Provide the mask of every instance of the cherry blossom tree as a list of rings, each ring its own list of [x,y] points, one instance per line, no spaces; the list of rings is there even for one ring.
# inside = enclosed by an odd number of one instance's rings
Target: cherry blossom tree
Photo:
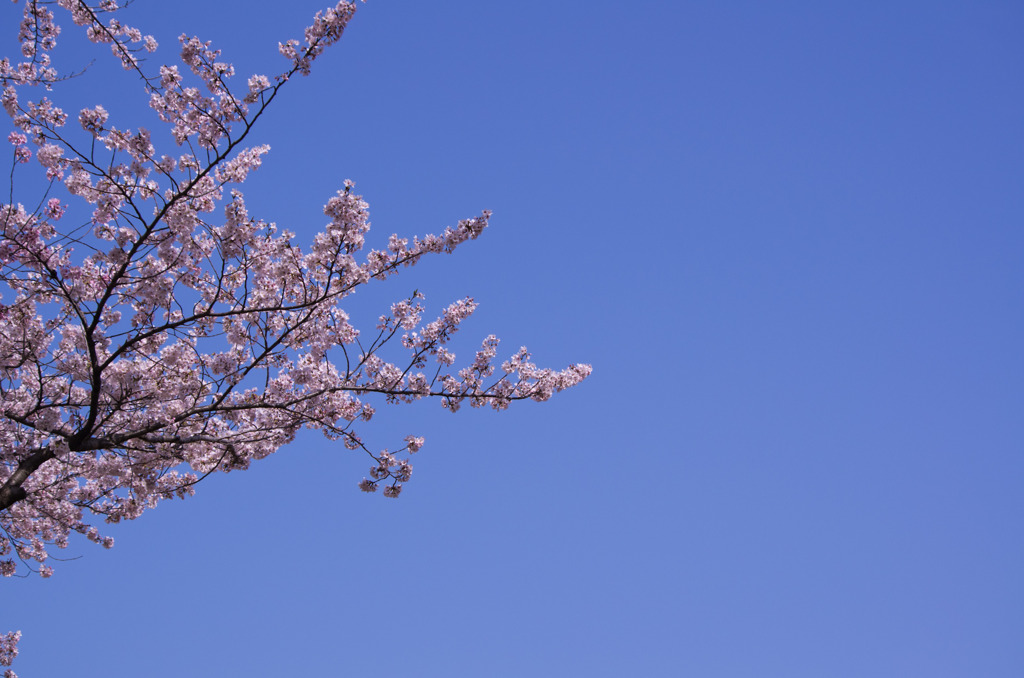
[[[360,286],[390,277],[432,253],[449,253],[487,227],[489,211],[434,234],[408,238],[391,235],[385,249],[364,251],[369,225],[367,205],[348,181],[324,205],[327,226],[304,248],[289,231],[250,215],[241,187],[270,149],[249,140],[257,121],[295,75],[306,75],[325,49],[339,40],[356,7],[348,1],[316,14],[302,39],[278,45],[288,65],[277,77],[254,75],[241,85],[210,43],[182,35],[179,65],[150,66],[157,41],[118,20],[116,0],[91,4],[78,0],[26,1],[19,33],[21,56],[0,61],[0,102],[12,121],[10,196],[0,207],[0,476],[0,574],[51,576],[48,548],[64,548],[73,532],[108,547],[113,544],[94,523],[133,519],[166,498],[191,496],[196,483],[213,472],[244,469],[293,440],[299,430],[308,427],[371,459],[371,469],[358,488],[396,498],[412,472],[409,455],[420,450],[424,439],[411,433],[386,450],[369,447],[354,426],[374,416],[373,402],[404,403],[432,397],[454,413],[463,403],[502,410],[518,399],[545,400],[589,375],[590,365],[572,365],[561,371],[537,368],[524,347],[498,364],[498,339],[489,335],[469,363],[458,369],[448,342],[477,306],[471,298],[456,301],[428,323],[419,291],[392,305],[369,333],[355,329],[341,303]],[[118,127],[101,105],[68,113],[49,98],[64,79],[85,73],[60,72],[50,59],[61,29],[54,12],[70,17],[90,41],[108,46],[170,134],[164,143],[150,129]],[[34,167],[38,189],[26,205],[14,200],[15,186]],[[0,665],[10,666],[20,633],[0,634]]]

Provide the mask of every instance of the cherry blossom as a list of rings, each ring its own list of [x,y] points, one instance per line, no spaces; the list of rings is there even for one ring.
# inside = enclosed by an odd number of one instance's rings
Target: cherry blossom
[[[241,187],[262,164],[271,148],[249,140],[257,120],[295,74],[307,75],[325,49],[340,39],[357,6],[346,1],[317,14],[301,39],[285,39],[278,48],[288,64],[277,76],[253,75],[235,88],[235,70],[208,41],[181,35],[178,65],[153,66],[141,56],[157,50],[156,40],[117,19],[117,1],[58,0],[56,8],[142,82],[143,94],[178,147],[157,149],[150,129],[121,127],[101,105],[67,111],[56,102],[64,75],[50,61],[61,30],[50,4],[25,1],[18,58],[0,60],[0,99],[11,121],[12,196],[19,176],[37,165],[49,188],[20,202],[0,203],[0,368],[0,576],[34,573],[50,577],[50,549],[66,547],[73,532],[108,548],[114,543],[95,525],[133,519],[165,499],[190,496],[196,483],[212,473],[240,470],[286,446],[302,428],[313,429],[372,460],[367,477],[353,485],[397,498],[413,472],[408,456],[421,450],[425,439],[410,432],[392,449],[374,450],[357,434],[357,425],[374,417],[373,401],[407,403],[432,397],[453,413],[464,403],[501,410],[520,399],[543,401],[589,376],[591,366],[579,364],[559,371],[537,368],[524,347],[496,367],[500,340],[489,335],[467,365],[458,369],[450,341],[478,306],[471,297],[453,302],[431,321],[419,291],[391,305],[369,333],[355,328],[342,302],[359,287],[391,277],[428,255],[452,252],[484,231],[491,215],[486,211],[435,234],[389,237],[386,249],[365,249],[370,226],[368,205],[349,180],[324,204],[325,226],[307,245],[297,242],[293,233],[250,214]],[[0,665],[9,666],[17,652],[18,632],[0,636]]]

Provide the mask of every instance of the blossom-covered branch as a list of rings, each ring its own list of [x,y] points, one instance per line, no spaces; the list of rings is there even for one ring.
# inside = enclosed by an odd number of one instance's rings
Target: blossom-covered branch
[[[437,233],[409,238],[392,235],[384,249],[367,251],[368,206],[348,181],[323,206],[327,224],[306,247],[291,232],[251,215],[241,187],[262,162],[270,147],[249,141],[255,124],[295,74],[307,75],[324,49],[339,40],[356,7],[347,1],[316,15],[303,40],[287,40],[278,46],[288,65],[278,76],[253,75],[236,88],[233,69],[208,42],[182,35],[179,48],[181,64],[152,69],[146,55],[158,49],[155,39],[119,22],[115,0],[92,5],[76,0],[56,2],[91,42],[103,44],[136,81],[174,143],[158,150],[150,129],[118,127],[102,105],[67,112],[48,96],[63,77],[50,58],[60,32],[51,4],[28,0],[20,27],[21,57],[0,61],[1,104],[10,117],[11,197],[0,208],[0,355],[0,575],[32,570],[49,577],[49,546],[65,547],[73,531],[110,547],[91,517],[111,522],[134,518],[163,499],[188,496],[197,482],[213,472],[244,469],[311,428],[373,459],[360,488],[396,498],[413,471],[408,456],[424,446],[422,436],[406,435],[391,449],[372,448],[355,429],[374,415],[373,399],[400,404],[433,397],[453,412],[465,403],[502,410],[518,399],[542,401],[584,379],[592,368],[578,364],[559,371],[536,367],[525,348],[500,361],[497,337],[488,336],[469,364],[459,368],[449,342],[477,305],[470,297],[453,303],[427,322],[420,292],[392,305],[369,334],[356,329],[341,304],[357,287],[390,277],[430,254],[451,252],[486,229],[489,211]],[[13,200],[16,180],[35,158],[45,177],[43,195],[25,204]],[[11,656],[18,638],[8,635],[0,646],[0,662]]]

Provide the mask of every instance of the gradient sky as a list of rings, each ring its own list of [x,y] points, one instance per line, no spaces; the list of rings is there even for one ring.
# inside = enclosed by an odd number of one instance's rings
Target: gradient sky
[[[452,416],[435,403],[386,408],[363,434],[380,448],[412,432],[427,437],[413,478],[397,502],[357,491],[368,460],[311,433],[248,471],[207,479],[192,500],[167,503],[132,523],[110,527],[114,550],[74,542],[52,579],[3,580],[0,628],[24,631],[17,671],[25,678],[49,676],[448,676],[1007,677],[1024,675],[1024,154],[1024,5],[1016,2],[688,2],[560,0],[539,4],[470,1],[374,0],[361,7],[343,39],[307,77],[287,87],[254,136],[273,150],[245,188],[251,213],[296,231],[307,242],[325,222],[321,205],[350,177],[369,203],[377,247],[393,232],[421,235],[491,208],[493,225],[479,240],[352,298],[352,315],[367,328],[384,308],[418,288],[434,311],[468,294],[481,306],[459,335],[463,358],[490,332],[503,338],[502,354],[527,344],[540,365],[594,364],[590,380],[544,404],[522,403],[503,413],[465,409]],[[137,0],[125,18],[160,40],[159,61],[173,62],[180,32],[212,40],[242,76],[284,68],[275,44],[300,33],[324,0],[253,4]],[[69,67],[98,59],[92,74],[54,92],[68,110],[102,103],[118,126],[154,123],[135,82],[108,67],[105,49],[70,48],[78,33],[66,26]],[[4,53],[11,53],[19,10],[9,2],[2,11]]]

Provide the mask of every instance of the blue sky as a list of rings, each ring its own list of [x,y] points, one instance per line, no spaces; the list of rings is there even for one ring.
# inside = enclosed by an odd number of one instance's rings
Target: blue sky
[[[494,332],[508,354],[524,343],[543,366],[590,361],[596,370],[586,383],[544,404],[526,403],[503,413],[464,410],[452,416],[434,403],[385,409],[364,433],[382,446],[411,432],[427,437],[413,479],[397,502],[357,491],[367,460],[311,434],[247,471],[208,479],[191,500],[166,504],[130,524],[113,526],[114,550],[74,543],[52,580],[6,580],[0,630],[22,629],[21,676],[365,676],[748,676],[771,677],[1019,676],[1024,669],[1024,415],[1024,175],[1023,6],[1012,2],[552,2],[544,4],[375,0],[361,7],[342,41],[272,109],[255,139],[273,146],[264,166],[245,186],[251,212],[311,238],[325,222],[320,207],[350,177],[368,201],[378,246],[391,233],[429,233],[491,208],[493,225],[479,240],[354,297],[352,315],[366,327],[385,306],[420,288],[433,310],[471,294],[481,306],[460,334],[463,357]],[[281,69],[277,41],[299,36],[319,2],[266,3],[240,14],[227,3],[137,1],[126,18],[162,42],[157,57],[172,62],[180,32],[212,40],[242,76]],[[152,124],[131,83],[97,63],[98,82],[75,81],[55,94],[70,109],[101,103],[130,124]],[[9,4],[2,43],[11,46],[17,10]]]

